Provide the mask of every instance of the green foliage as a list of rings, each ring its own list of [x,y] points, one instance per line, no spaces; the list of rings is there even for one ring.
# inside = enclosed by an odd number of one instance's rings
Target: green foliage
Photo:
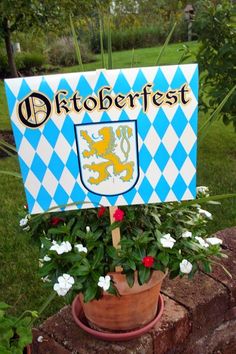
[[[235,25],[233,25],[233,21],[234,9],[231,1],[225,0],[216,5],[210,1],[201,1],[198,2],[197,23],[197,29],[201,45],[197,54],[197,59],[202,73],[201,80],[201,98],[205,111],[210,110],[218,106],[222,99],[234,87],[236,79],[235,57],[236,37]],[[235,91],[228,100],[222,109],[222,118],[225,124],[232,122],[236,130],[236,91]],[[207,99],[203,99],[206,94]]]
[[[121,248],[115,249],[112,244],[111,231],[114,225],[110,225],[109,211],[106,207],[103,214],[99,215],[98,210],[93,209],[65,212],[61,218],[57,213],[53,216],[48,214],[32,217],[29,222],[32,236],[35,240],[39,235],[45,235],[41,238],[40,277],[50,286],[60,283],[60,278],[65,275],[72,277],[75,282],[74,291],[83,292],[85,303],[101,296],[102,292],[99,283],[101,277],[105,277],[108,272],[113,272],[116,266],[121,266],[126,275],[129,286],[133,284],[135,270],[138,274],[138,280],[141,285],[149,281],[153,269],[165,272],[168,268],[171,277],[183,276],[180,265],[183,260],[188,260],[191,264],[192,270],[187,273],[191,278],[201,265],[209,271],[213,257],[222,257],[220,245],[208,243],[206,228],[207,220],[212,215],[200,209],[199,201],[209,201],[206,197],[207,188],[200,192],[199,197],[204,197],[196,202],[168,203],[153,205],[147,205],[123,207],[124,220],[114,222],[115,227],[120,227],[122,237],[120,243]],[[168,245],[162,240],[166,237],[172,239],[172,244]],[[151,265],[145,264],[145,258],[151,258]],[[189,236],[183,236],[188,230]],[[58,294],[63,296],[67,294]]]
[[[46,60],[45,55],[42,54],[37,52],[32,51],[30,52],[24,52],[18,53],[15,55],[15,59],[18,70],[22,75],[32,75],[41,71],[44,65]],[[10,71],[6,54],[2,51],[0,51],[0,77],[3,78],[7,77],[10,75]]]
[[[17,317],[10,315],[6,312],[9,307],[6,303],[0,301],[0,350],[1,354],[22,354],[25,347],[32,342],[32,338],[31,325],[30,325],[32,318],[38,317],[36,311],[25,311],[21,316]]]

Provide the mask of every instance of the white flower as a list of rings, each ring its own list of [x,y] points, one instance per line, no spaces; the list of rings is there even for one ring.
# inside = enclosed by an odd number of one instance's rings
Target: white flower
[[[99,279],[98,286],[102,288],[103,288],[104,291],[107,291],[109,289],[110,285],[110,283],[111,279],[109,275],[104,276],[106,277],[100,276]]]
[[[19,223],[20,227],[23,227],[27,225],[28,223],[28,218],[26,217],[24,218],[22,218]]]
[[[43,336],[38,336],[37,341],[40,343],[42,343],[44,339]]]
[[[77,248],[78,252],[82,252],[87,253],[88,251],[86,247],[85,247],[81,244],[77,244],[73,247]]]
[[[47,262],[51,260],[51,258],[47,255],[45,255],[43,259],[43,261]]]
[[[205,242],[205,240],[201,237],[196,236],[195,239],[199,242],[202,247],[208,248],[209,246],[207,242]]]
[[[180,264],[180,271],[185,274],[189,274],[192,270],[192,264],[187,260],[185,259],[184,258]]]
[[[206,210],[199,208],[198,210],[199,214],[209,219],[212,219],[212,214]]]
[[[29,231],[30,230],[30,226],[29,225],[25,227],[24,226],[23,231]]]
[[[177,241],[173,238],[172,238],[170,234],[166,234],[162,236],[160,240],[161,243],[164,248],[173,248],[174,244]]]
[[[60,296],[65,296],[69,290],[70,290],[74,283],[74,278],[68,274],[63,274],[62,276],[58,277],[58,283],[55,283],[53,288],[57,293]]]
[[[86,232],[89,233],[91,231],[90,226],[86,226]]]
[[[197,194],[201,193],[202,194],[207,197],[208,195],[209,197],[209,188],[206,186],[198,186],[197,189]]]
[[[182,237],[184,238],[188,238],[192,237],[192,232],[188,231],[186,231],[182,233]]]
[[[50,250],[56,251],[60,256],[61,254],[70,252],[72,249],[72,247],[69,241],[64,241],[60,244],[58,244],[54,241],[52,242],[53,244],[50,248]]]
[[[209,237],[211,238],[206,238],[206,240],[209,244],[213,245],[217,245],[222,244],[222,240],[216,237]]]

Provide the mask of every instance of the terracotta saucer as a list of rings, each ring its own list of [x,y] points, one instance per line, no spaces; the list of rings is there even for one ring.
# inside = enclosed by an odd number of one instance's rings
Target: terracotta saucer
[[[162,315],[164,308],[164,301],[161,295],[159,297],[158,306],[158,310],[156,315],[154,319],[142,328],[137,329],[125,332],[104,332],[95,330],[90,327],[85,317],[78,295],[77,295],[74,300],[72,304],[72,315],[74,320],[78,326],[86,332],[90,334],[99,339],[109,341],[125,341],[133,339],[149,331],[160,319]]]

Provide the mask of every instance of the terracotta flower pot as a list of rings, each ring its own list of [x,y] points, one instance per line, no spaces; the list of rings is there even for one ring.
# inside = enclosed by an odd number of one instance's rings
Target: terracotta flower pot
[[[106,292],[105,291],[101,299],[92,301],[87,303],[83,303],[83,297],[80,293],[80,299],[84,313],[91,326],[102,331],[127,331],[142,327],[153,320],[156,315],[161,285],[166,274],[160,271],[154,271],[148,283],[141,286],[138,284],[137,275],[136,273],[134,285],[131,289],[127,283],[125,275],[120,273],[110,273],[111,276],[121,296],[117,297]]]

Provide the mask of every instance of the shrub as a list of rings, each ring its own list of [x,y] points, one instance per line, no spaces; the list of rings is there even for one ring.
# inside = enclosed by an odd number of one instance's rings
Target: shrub
[[[57,40],[53,43],[49,49],[48,54],[50,63],[54,65],[68,66],[75,65],[77,62],[73,40],[71,37],[62,37]],[[86,44],[87,43],[79,43],[80,47],[82,59],[83,63],[87,63],[93,61],[94,59],[93,55]]]
[[[235,28],[233,25],[233,7],[230,1],[222,1],[221,4],[216,5],[209,1],[198,1],[197,29],[199,38],[201,45],[197,55],[197,60],[200,66],[200,70],[205,73],[202,77],[201,85],[203,89],[201,94],[202,102],[206,110],[215,108],[222,100],[225,95],[232,89],[235,84],[236,76],[235,63],[234,59],[235,55],[236,37]],[[228,100],[222,110],[222,117],[225,124],[232,122],[236,131],[236,91]],[[207,102],[202,100],[207,92]]]
[[[36,52],[23,52],[21,53],[17,53],[15,57],[17,67],[20,72],[26,75],[30,75],[40,71],[40,70],[45,63],[46,59],[44,55]]]

